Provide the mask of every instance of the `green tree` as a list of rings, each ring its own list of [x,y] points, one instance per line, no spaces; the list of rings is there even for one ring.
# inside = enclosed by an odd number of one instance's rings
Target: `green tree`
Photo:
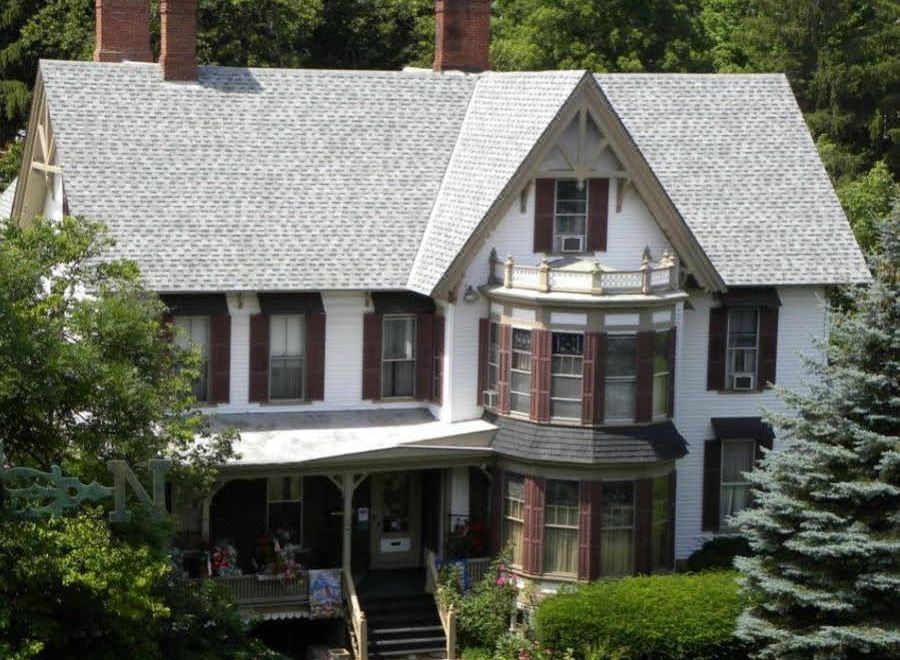
[[[752,603],[739,622],[738,635],[759,647],[759,658],[884,658],[900,656],[897,595],[900,583],[900,347],[900,205],[881,226],[882,253],[874,258],[875,284],[855,291],[853,311],[833,310],[832,332],[822,358],[808,360],[816,379],[807,390],[780,392],[791,413],[770,416],[788,444],[786,450],[765,456],[762,469],[749,474],[759,506],[738,514],[736,524],[758,556],[736,560]]]
[[[849,219],[855,235],[862,248],[868,253],[879,250],[877,229],[890,214],[893,204],[900,194],[900,186],[894,180],[885,163],[881,160],[868,172],[859,178],[842,181],[837,188],[837,194]]]

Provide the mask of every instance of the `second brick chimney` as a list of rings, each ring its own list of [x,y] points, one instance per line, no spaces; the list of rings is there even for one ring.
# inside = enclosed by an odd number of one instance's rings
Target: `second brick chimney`
[[[490,0],[435,0],[435,15],[436,25],[434,71],[457,70],[469,72],[489,70],[490,21]]]
[[[197,29],[197,0],[160,0],[161,38],[160,63],[165,81],[195,81],[198,77],[198,69],[196,53]]]
[[[95,0],[96,33],[95,48],[93,56],[94,61],[103,62],[119,62],[125,60],[148,62],[153,61],[150,43],[150,0]]]

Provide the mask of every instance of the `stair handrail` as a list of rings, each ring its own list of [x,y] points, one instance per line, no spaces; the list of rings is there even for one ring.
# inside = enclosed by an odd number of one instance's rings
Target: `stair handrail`
[[[357,660],[368,660],[367,620],[356,591],[352,576],[349,570],[345,568],[342,572],[345,598],[347,602],[353,637],[352,641],[356,646],[354,655]]]
[[[446,640],[446,660],[456,660],[456,636],[457,612],[452,605],[446,608],[441,603],[438,590],[439,578],[437,567],[437,559],[434,551],[427,549],[425,553],[426,573],[426,579],[425,592],[433,595],[434,599]]]

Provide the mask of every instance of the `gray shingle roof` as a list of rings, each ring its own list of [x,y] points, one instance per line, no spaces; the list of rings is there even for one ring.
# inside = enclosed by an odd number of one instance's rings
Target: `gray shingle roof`
[[[430,293],[584,75],[581,71],[463,75],[416,71],[392,72],[201,68],[199,85],[165,83],[156,64],[106,64],[42,61],[41,70],[62,165],[70,211],[107,222],[119,243],[116,255],[138,260],[149,286],[160,291],[343,289],[410,289]],[[866,279],[867,270],[783,75],[652,75],[597,75],[598,83],[698,241],[728,285],[830,283]]]
[[[10,217],[13,200],[17,185],[17,179],[14,179],[6,189],[0,195],[0,220]]]
[[[636,464],[679,459],[687,454],[687,445],[684,439],[670,421],[643,426],[586,428],[582,427],[539,424],[485,413],[484,418],[498,428],[491,445],[495,452],[509,457],[542,462],[586,464]]]

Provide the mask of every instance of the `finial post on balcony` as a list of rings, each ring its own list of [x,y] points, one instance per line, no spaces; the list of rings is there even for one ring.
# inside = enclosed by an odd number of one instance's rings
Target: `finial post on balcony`
[[[642,261],[641,269],[642,275],[642,293],[646,295],[651,292],[651,275],[652,271],[650,254],[649,249],[645,249]]]
[[[504,275],[503,286],[506,288],[512,288],[513,282],[513,268],[514,264],[512,256],[508,255],[505,261],[504,266]]]
[[[550,269],[548,259],[545,257],[538,268],[538,290],[541,292],[546,293],[550,291],[549,275]]]
[[[593,295],[603,295],[603,285],[602,280],[603,272],[599,262],[595,260],[592,265],[591,274],[592,278],[591,293]]]

